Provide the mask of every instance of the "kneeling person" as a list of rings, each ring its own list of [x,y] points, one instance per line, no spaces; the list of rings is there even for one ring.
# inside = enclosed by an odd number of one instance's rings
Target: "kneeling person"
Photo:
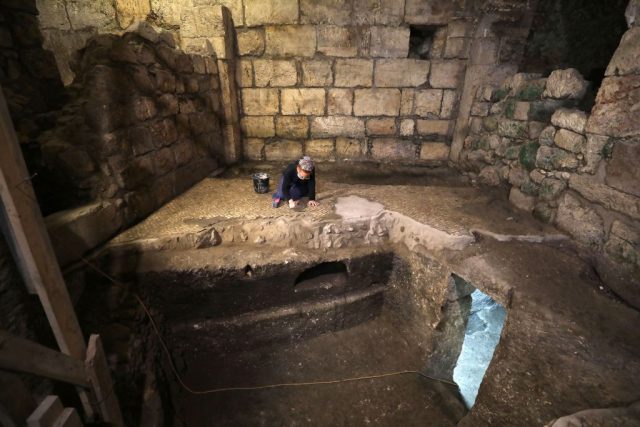
[[[278,207],[282,200],[288,200],[290,209],[296,207],[301,199],[305,197],[309,197],[308,206],[312,207],[320,205],[315,199],[315,170],[314,163],[309,156],[305,156],[301,159],[292,163],[284,170],[279,182],[276,192],[273,196],[273,207]]]

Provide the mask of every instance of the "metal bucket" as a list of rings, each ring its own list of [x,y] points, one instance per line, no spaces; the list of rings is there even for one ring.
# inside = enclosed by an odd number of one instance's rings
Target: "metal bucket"
[[[252,175],[254,189],[256,193],[263,194],[269,192],[269,178],[270,178],[268,174],[263,172],[259,172],[261,173],[256,173]]]

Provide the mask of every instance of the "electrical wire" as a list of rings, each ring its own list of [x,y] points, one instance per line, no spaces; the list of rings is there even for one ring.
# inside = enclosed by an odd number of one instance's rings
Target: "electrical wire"
[[[398,371],[355,377],[336,379],[286,383],[281,383],[252,386],[248,386],[226,387],[198,390],[191,387],[184,382],[175,365],[169,349],[164,340],[157,324],[152,314],[144,302],[135,292],[133,295],[144,311],[161,346],[169,362],[171,370],[181,387],[188,392],[195,395],[211,394],[223,392],[260,390],[278,388],[295,387],[336,384],[366,380],[371,380],[389,377],[414,374],[432,380],[455,386],[458,386],[454,382],[429,376],[417,370],[408,370]],[[82,258],[89,266],[115,284],[121,284],[114,279],[109,275]]]
[[[432,377],[417,370],[407,370],[390,372],[356,377],[352,377],[337,379],[287,383],[280,383],[252,386],[224,387],[200,390],[196,390],[185,383],[177,369],[174,362],[169,349],[165,342],[154,318],[147,306],[137,294],[132,293],[144,311],[161,346],[169,362],[171,370],[181,387],[188,392],[195,395],[200,395],[236,391],[249,391],[279,388],[338,384],[343,383],[377,379],[411,374],[457,387],[455,383],[444,379]],[[97,267],[82,255],[79,255],[80,260],[90,268],[117,286],[125,286],[123,284],[101,269]],[[25,181],[33,179],[36,175],[26,178],[15,186],[15,187],[35,203],[38,203],[30,195],[18,187]],[[99,403],[103,402],[114,392],[115,384],[110,391]]]

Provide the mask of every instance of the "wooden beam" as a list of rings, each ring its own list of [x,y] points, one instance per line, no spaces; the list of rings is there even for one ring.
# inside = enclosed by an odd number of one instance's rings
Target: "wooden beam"
[[[59,352],[25,339],[13,336],[6,331],[0,330],[0,368],[15,371],[37,375],[86,388],[90,386],[83,362]]]
[[[50,395],[45,398],[27,420],[27,427],[51,427],[62,413],[64,408],[58,396]]]
[[[117,427],[124,427],[124,423],[108,366],[105,355],[99,335],[92,334],[90,337],[87,350],[87,357],[85,362],[87,375],[92,386],[94,397],[98,403],[98,411],[103,421],[111,424]]]
[[[0,195],[4,209],[4,215],[8,224],[9,235],[16,253],[16,257],[28,287],[36,291],[47,316],[61,351],[81,361],[85,358],[86,346],[67,289],[50,241],[33,189],[3,93],[0,89]]]

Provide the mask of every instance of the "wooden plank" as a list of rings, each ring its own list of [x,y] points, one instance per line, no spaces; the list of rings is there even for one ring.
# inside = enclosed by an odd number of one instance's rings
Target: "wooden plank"
[[[88,388],[90,384],[86,375],[84,363],[64,354],[28,340],[13,336],[6,331],[0,330],[0,368],[37,375],[83,387]]]
[[[64,408],[60,400],[57,396],[50,395],[45,398],[27,420],[27,427],[52,427],[56,421],[63,412]]]
[[[27,286],[36,291],[42,304],[61,351],[79,360],[84,360],[86,347],[67,289],[50,241],[33,189],[3,93],[0,89],[0,194],[11,240]]]
[[[65,408],[62,413],[56,421],[52,427],[82,427],[83,425],[81,420],[77,412],[74,408]]]
[[[87,349],[87,357],[85,362],[87,374],[93,390],[94,397],[97,401],[98,405],[98,410],[103,421],[114,425],[118,427],[124,427],[124,423],[117,398],[104,351],[99,335],[93,334],[90,337]]]

